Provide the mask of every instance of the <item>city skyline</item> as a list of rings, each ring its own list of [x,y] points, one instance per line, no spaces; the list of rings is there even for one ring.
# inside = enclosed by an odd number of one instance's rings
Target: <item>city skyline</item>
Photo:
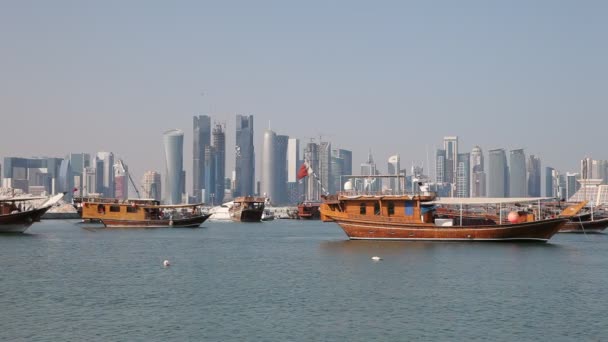
[[[353,162],[362,163],[371,147],[378,161],[398,153],[405,168],[432,160],[438,145],[437,136],[459,135],[459,149],[468,152],[477,144],[486,151],[499,147],[508,150],[522,148],[558,170],[578,170],[579,158],[608,159],[600,142],[608,123],[602,92],[607,74],[608,47],[599,43],[607,30],[607,3],[584,6],[546,1],[499,4],[446,3],[442,5],[393,3],[377,6],[361,3],[310,3],[294,8],[277,2],[269,11],[257,4],[243,3],[239,6],[204,3],[182,6],[170,4],[74,3],[52,2],[2,4],[0,26],[6,52],[0,64],[0,112],[11,119],[0,140],[0,157],[61,157],[75,151],[112,151],[129,162],[130,172],[139,180],[147,170],[164,170],[160,135],[171,128],[184,130],[184,170],[192,171],[192,115],[207,115],[226,125],[226,171],[234,170],[234,115],[255,115],[254,145],[260,148],[266,127],[300,139],[303,146],[313,137],[353,150]],[[581,116],[594,123],[578,133],[576,123]],[[193,175],[187,174],[187,190],[191,192]],[[319,28],[308,25],[313,17]],[[426,119],[435,125],[418,125]],[[260,158],[256,158],[256,169],[260,169]]]

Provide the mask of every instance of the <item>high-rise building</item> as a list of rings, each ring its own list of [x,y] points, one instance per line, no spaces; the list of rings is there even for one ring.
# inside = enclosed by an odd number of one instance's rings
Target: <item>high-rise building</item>
[[[115,198],[114,169],[114,154],[111,152],[98,152],[96,156],[96,163],[97,171],[96,169],[97,179],[97,192],[101,193],[104,197],[109,198]]]
[[[447,183],[446,168],[446,150],[444,149],[437,149],[436,153],[435,166],[435,182],[439,184],[443,183]]]
[[[545,197],[557,197],[556,192],[555,185],[556,185],[553,174],[555,170],[551,167],[546,167],[545,170]]]
[[[446,152],[446,161],[445,168],[446,182],[455,185],[457,181],[456,178],[457,167],[458,153],[458,136],[446,136],[443,141],[444,143],[444,149]]]
[[[193,195],[198,203],[204,201],[202,197],[202,189],[204,189],[205,179],[205,150],[206,146],[210,146],[211,138],[211,121],[209,116],[205,115],[193,116],[193,184]],[[207,193],[209,193],[209,189],[207,189]]]
[[[142,182],[143,196],[148,199],[154,199],[160,201],[162,197],[161,190],[161,176],[159,172],[153,171],[145,171]]]
[[[329,193],[330,181],[332,172],[331,167],[331,142],[320,142],[319,147],[319,173],[318,175],[320,179],[322,185],[325,191]]]
[[[287,204],[295,204],[301,201],[302,192],[301,188],[297,178],[297,173],[301,164],[300,153],[300,149],[299,140],[295,138],[291,138],[288,140],[287,153]]]
[[[357,189],[374,193],[375,192],[380,192],[382,184],[381,183],[380,178],[368,177],[363,180],[361,185],[357,185]],[[373,158],[371,150],[370,150],[367,161],[361,164],[361,175],[367,176],[371,176],[378,175],[379,173]]]
[[[343,165],[343,175],[352,175],[352,151],[343,149],[338,149],[338,157],[344,160]]]
[[[580,176],[578,173],[566,173],[565,178],[566,183],[565,186],[565,194],[564,199],[568,200],[580,189],[581,185],[579,182]]]
[[[74,179],[74,186],[77,191],[73,192],[75,196],[82,196],[84,193],[84,185],[85,173],[84,175],[85,168],[90,167],[90,154],[86,153],[70,153],[70,162]]]
[[[471,184],[470,182],[471,190],[471,197],[485,197],[486,193],[486,174],[484,170],[484,159],[482,150],[479,146],[475,146],[472,150],[470,157],[471,169]]]
[[[270,199],[271,202],[275,203],[276,199],[279,197],[277,189],[277,180],[276,182],[278,168],[276,167],[277,162],[276,143],[276,133],[269,129],[264,132],[262,153],[261,174],[261,189],[262,195]]]
[[[516,149],[510,151],[509,170],[509,197],[527,197],[526,162],[525,154],[523,149]]]
[[[470,171],[470,153],[459,153],[457,158],[456,179],[456,197],[470,197],[470,178],[471,180]]]
[[[82,182],[83,184],[82,189],[82,193],[81,191],[82,196],[90,196],[93,194],[97,194],[96,183],[97,185],[96,168],[94,167],[85,167]]]
[[[223,203],[224,199],[225,191],[225,166],[226,154],[225,131],[224,127],[220,124],[216,124],[212,132],[213,144],[216,156],[215,157],[216,162],[215,177],[214,181],[215,185],[215,194],[214,192],[215,202],[219,204]]]
[[[165,174],[165,184],[163,187],[165,190],[164,202],[167,204],[180,204],[182,201],[182,197],[184,186],[183,153],[183,142],[184,132],[178,129],[174,129],[165,132],[163,136],[164,146],[164,152],[166,169]]]
[[[533,197],[541,197],[541,163],[540,158],[533,155],[529,155],[528,160],[527,166],[528,182],[528,196]]]
[[[114,170],[115,192],[115,198],[125,200],[128,198],[128,167],[120,161],[114,165]]]
[[[593,165],[593,159],[588,157],[581,160],[581,168],[580,173],[581,179],[592,179],[594,178],[592,165]]]
[[[508,169],[505,150],[503,149],[493,149],[488,151],[489,159],[489,183],[487,189],[487,193],[488,197],[497,197],[502,198],[508,196]]]
[[[216,166],[217,162],[216,157],[217,157],[216,152],[214,146],[206,145],[204,150],[203,161],[203,175],[204,175],[201,193],[201,198],[204,203],[208,203],[214,206],[217,202],[215,198],[216,194],[215,181],[216,183]]]
[[[235,152],[236,156],[235,169],[235,180],[234,195],[235,197],[240,196],[253,195],[255,190],[255,158],[253,140],[254,128],[253,115],[248,116],[236,115],[236,143]]]
[[[393,176],[399,176],[401,168],[400,161],[400,155],[396,154],[388,158],[388,175]],[[398,178],[389,178],[388,186],[390,190],[394,193],[398,194],[402,191],[400,179]]]
[[[68,159],[58,158],[28,158],[4,157],[3,170],[2,187],[9,188],[20,189],[25,193],[29,193],[29,186],[35,186],[37,192],[43,191],[49,194],[55,194],[59,192],[67,192],[71,194],[73,188],[71,167]]]
[[[567,177],[566,175],[555,172],[555,176],[557,179],[557,197],[562,200],[567,200],[568,198],[567,183]]]
[[[320,186],[318,180],[314,176],[310,175],[304,179],[304,195],[306,201],[319,201],[321,192]],[[306,145],[304,152],[304,161],[306,161],[315,174],[318,175],[319,165],[319,147],[315,142],[311,142]]]
[[[342,149],[332,149],[331,164],[331,178],[329,187],[328,191],[331,193],[335,193],[343,190],[343,186],[349,178],[343,177],[347,175],[352,175],[352,152],[348,150]]]

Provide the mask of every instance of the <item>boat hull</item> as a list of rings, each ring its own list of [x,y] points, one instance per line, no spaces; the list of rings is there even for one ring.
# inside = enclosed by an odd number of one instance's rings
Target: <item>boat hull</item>
[[[196,216],[188,218],[171,220],[131,220],[109,219],[102,219],[101,221],[105,227],[112,228],[197,228],[210,217],[209,213],[204,215]]]
[[[339,225],[350,239],[358,240],[431,240],[454,241],[537,241],[546,242],[566,223],[567,219],[556,219],[514,224],[482,226],[456,227],[440,227],[429,224],[411,224],[384,222],[375,222],[360,220],[352,220],[333,217],[334,221]]]
[[[261,210],[257,209],[248,209],[236,210],[231,213],[231,220],[238,222],[261,222],[263,213],[263,207]]]
[[[51,207],[45,207],[17,213],[12,214],[0,215],[0,233],[22,233],[26,231],[34,222],[39,222],[41,217]]]
[[[608,218],[604,218],[599,220],[587,221],[580,221],[580,222],[575,219],[572,220],[563,225],[563,227],[558,231],[561,233],[602,233],[608,226]]]

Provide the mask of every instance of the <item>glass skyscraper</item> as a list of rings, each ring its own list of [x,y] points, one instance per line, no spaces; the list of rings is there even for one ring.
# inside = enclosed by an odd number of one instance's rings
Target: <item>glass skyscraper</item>
[[[235,152],[236,156],[235,167],[235,182],[234,195],[235,197],[242,196],[253,195],[255,190],[255,157],[253,140],[254,128],[254,122],[252,114],[248,116],[238,115],[236,117],[236,137]]]
[[[185,185],[181,183],[184,181],[183,172],[183,141],[184,135],[183,131],[176,129],[165,132],[163,137],[165,157],[166,172],[165,173],[165,185],[163,186],[165,195],[164,202],[167,204],[180,204],[182,201],[182,190]]]
[[[202,197],[202,191],[205,187],[205,147],[210,146],[211,134],[211,124],[210,117],[206,115],[193,116],[193,182],[192,184],[193,188],[192,193],[198,203],[204,201]],[[208,188],[206,192],[210,192]]]
[[[510,151],[509,170],[509,190],[508,197],[526,197],[527,195],[526,161],[525,154],[523,149],[516,149]]]
[[[505,150],[503,149],[494,149],[488,151],[489,159],[489,183],[487,189],[487,193],[488,197],[497,197],[502,198],[508,196],[508,169]]]

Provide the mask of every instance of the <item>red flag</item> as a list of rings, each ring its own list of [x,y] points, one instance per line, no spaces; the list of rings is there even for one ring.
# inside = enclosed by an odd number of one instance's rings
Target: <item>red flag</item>
[[[302,164],[297,174],[297,180],[299,180],[309,175],[308,173],[308,169],[306,163],[305,163],[303,164]]]

